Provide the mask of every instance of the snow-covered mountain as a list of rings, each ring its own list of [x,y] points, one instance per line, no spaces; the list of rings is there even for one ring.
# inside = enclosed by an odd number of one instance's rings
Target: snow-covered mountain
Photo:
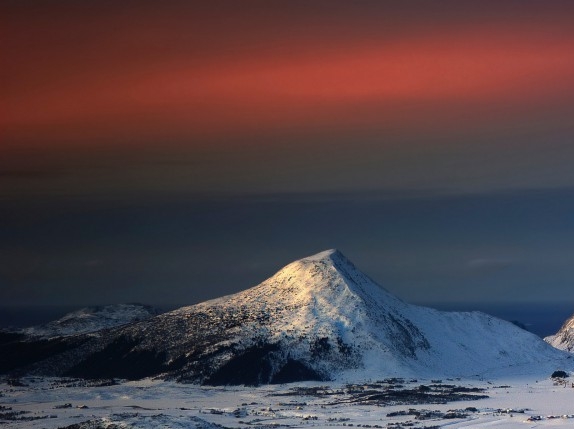
[[[287,382],[300,380],[363,379],[396,376],[455,376],[523,372],[545,373],[565,366],[567,354],[551,347],[538,337],[512,324],[478,312],[467,313],[447,312],[407,304],[372,281],[336,250],[330,250],[291,263],[263,283],[243,292],[172,311],[141,322],[114,329],[102,335],[78,342],[46,359],[39,360],[24,370],[32,373],[89,377],[114,377],[135,379],[150,376],[159,376],[189,382],[211,384],[251,384]]]
[[[546,342],[558,349],[574,353],[574,315],[569,318],[555,335],[549,336],[544,339]]]
[[[157,310],[150,306],[139,304],[117,304],[113,305],[88,307],[67,314],[60,319],[44,324],[21,329],[19,332],[30,336],[48,338],[72,335],[81,335],[145,320],[158,314]]]

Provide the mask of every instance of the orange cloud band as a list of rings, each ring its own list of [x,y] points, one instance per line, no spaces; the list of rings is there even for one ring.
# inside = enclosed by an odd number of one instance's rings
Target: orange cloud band
[[[462,108],[469,111],[489,105],[503,106],[507,115],[529,106],[567,103],[574,94],[574,37],[522,37],[514,33],[484,31],[421,37],[387,42],[383,40],[356,40],[332,46],[317,46],[314,55],[294,55],[284,58],[269,56],[236,58],[199,64],[197,59],[176,57],[157,63],[131,65],[123,64],[112,73],[103,69],[77,79],[63,80],[5,98],[0,126],[6,136],[98,137],[116,135],[172,135],[195,136],[223,135],[249,131],[305,128],[318,129],[400,126],[430,123]]]

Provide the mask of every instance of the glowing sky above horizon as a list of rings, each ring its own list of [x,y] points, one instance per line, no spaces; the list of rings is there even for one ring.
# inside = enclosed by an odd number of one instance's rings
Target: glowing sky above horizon
[[[457,187],[463,191],[480,188],[567,186],[573,177],[568,170],[549,165],[570,155],[574,106],[574,32],[571,22],[574,6],[568,1],[446,2],[298,2],[188,2],[16,1],[2,4],[2,114],[0,118],[4,169],[21,179],[27,171],[65,170],[75,180],[37,184],[42,192],[77,192],[73,184],[106,193],[110,188],[81,176],[86,167],[103,165],[118,182],[133,182],[125,190],[146,190],[154,186],[199,191],[292,191],[379,188]],[[316,162],[317,153],[324,153],[330,168],[301,165],[295,159],[308,151]],[[313,178],[288,184],[275,175],[277,171],[298,171]],[[327,186],[324,178],[351,159],[350,173]],[[394,165],[398,173],[377,174],[371,160]],[[544,150],[540,174],[525,171],[525,164],[540,160],[535,152]],[[260,177],[248,171],[270,159],[276,164],[271,172],[263,165]],[[490,158],[501,181],[494,184],[486,162]],[[402,173],[413,162],[421,177]],[[238,158],[246,164],[245,170],[229,165]],[[187,180],[184,169],[198,169]],[[159,158],[165,165],[148,166]],[[507,159],[515,151],[517,160]]]
[[[563,255],[574,255],[574,250],[562,242],[574,228],[569,216],[570,205],[560,202],[574,185],[574,2],[564,0],[448,1],[219,1],[5,0],[0,5],[0,175],[0,239],[0,283],[5,284],[5,302],[41,301],[55,287],[56,302],[77,282],[91,283],[90,290],[137,276],[150,267],[146,297],[156,299],[157,276],[172,265],[165,258],[184,245],[176,239],[161,244],[166,251],[152,263],[141,253],[157,245],[150,230],[167,228],[173,215],[181,228],[187,228],[175,212],[185,211],[215,237],[222,224],[233,246],[191,234],[187,246],[224,260],[236,274],[249,260],[264,257],[266,263],[244,275],[243,288],[291,259],[340,244],[313,233],[296,244],[288,239],[299,227],[279,218],[278,207],[294,214],[299,203],[284,208],[285,200],[304,198],[307,216],[298,220],[313,223],[325,204],[335,204],[338,239],[351,260],[355,251],[382,277],[389,277],[421,302],[429,297],[422,278],[437,286],[435,300],[451,298],[456,284],[476,281],[452,275],[475,260],[548,262],[535,273],[516,271],[516,277],[491,279],[493,284],[518,288],[527,277],[533,283],[554,266],[558,291],[569,282],[571,257],[558,258],[550,249],[559,248]],[[372,238],[383,224],[400,235],[418,257],[389,257],[392,232],[381,233],[379,242]],[[539,215],[540,226],[529,219],[494,218],[506,204],[500,195],[512,195],[513,209],[524,206]],[[119,246],[113,239],[128,212],[148,226]],[[203,273],[204,259],[184,271],[188,277],[198,273],[203,283],[220,281],[220,292],[236,291],[232,278]],[[455,222],[432,224],[436,215],[482,231],[493,241],[476,246],[475,235],[452,228]],[[256,205],[267,219],[277,219],[275,232],[253,223],[247,215]],[[412,199],[423,214],[405,223],[382,206],[396,214]],[[94,270],[104,270],[110,254],[133,265],[94,277]],[[451,197],[466,202],[447,214],[430,200]],[[244,250],[246,231],[267,237],[259,249]],[[346,209],[353,206],[367,211],[373,197],[382,211],[380,219]],[[224,206],[219,225],[211,220],[215,198]],[[109,292],[105,301],[138,299],[136,295]],[[489,201],[480,217],[470,214],[482,197]],[[394,261],[389,269],[368,255],[382,254]],[[179,291],[173,296],[193,300],[210,296]],[[105,242],[81,231],[80,225],[99,230]],[[430,254],[434,245],[441,249],[440,270]],[[515,243],[522,234],[535,234],[532,243]],[[499,236],[507,228],[515,234],[505,243]],[[478,298],[470,292],[460,294],[459,300]],[[455,254],[464,254],[468,259],[454,263]],[[74,226],[68,231],[60,219],[67,219]],[[194,202],[182,210],[177,201]],[[356,235],[357,221],[367,228]],[[418,231],[420,239],[415,241],[408,231]],[[536,298],[533,284],[527,297]],[[261,249],[275,246],[276,252]]]

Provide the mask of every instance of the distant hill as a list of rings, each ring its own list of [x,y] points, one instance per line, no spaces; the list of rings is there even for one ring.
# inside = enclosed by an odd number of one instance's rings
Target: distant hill
[[[145,320],[160,313],[154,308],[150,306],[139,304],[117,304],[113,305],[86,307],[70,313],[57,320],[44,324],[22,329],[18,331],[29,336],[48,338],[62,336],[85,334],[107,329]]]

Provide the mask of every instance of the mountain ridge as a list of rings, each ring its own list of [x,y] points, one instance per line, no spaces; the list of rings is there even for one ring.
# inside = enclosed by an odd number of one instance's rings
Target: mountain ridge
[[[555,348],[569,352],[574,354],[574,315],[567,319],[557,333],[547,337],[543,339]]]
[[[27,373],[84,377],[109,377],[128,378],[159,377],[200,384],[262,384],[305,380],[364,379],[394,376],[465,376],[527,370],[545,372],[567,363],[565,354],[551,347],[536,336],[512,324],[478,312],[467,313],[445,312],[406,303],[386,290],[360,271],[339,251],[332,249],[290,263],[259,285],[241,292],[168,312],[143,321],[116,328],[23,369]]]

